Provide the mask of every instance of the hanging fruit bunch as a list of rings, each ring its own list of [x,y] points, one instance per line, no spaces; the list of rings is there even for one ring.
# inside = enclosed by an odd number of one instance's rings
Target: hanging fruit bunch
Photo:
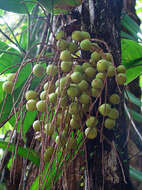
[[[112,56],[109,52],[105,53],[102,51],[98,44],[91,38],[89,33],[84,31],[74,31],[71,37],[66,40],[66,35],[64,31],[59,31],[56,35],[56,46],[54,50],[57,54],[56,61],[52,61],[47,65],[46,69],[39,63],[34,65],[32,73],[35,77],[39,77],[45,74],[48,79],[47,82],[43,84],[43,90],[39,93],[34,90],[28,90],[25,95],[27,111],[31,112],[37,110],[40,116],[44,115],[41,120],[34,121],[33,126],[37,137],[41,137],[41,130],[43,129],[45,136],[52,139],[56,145],[62,147],[63,150],[70,151],[76,146],[76,135],[79,131],[84,134],[84,138],[93,139],[97,137],[98,130],[103,125],[107,130],[111,130],[115,128],[116,122],[119,116],[119,112],[117,109],[117,105],[119,104],[120,100],[119,94],[115,93],[102,99],[102,95],[105,91],[107,87],[107,82],[111,79],[113,79],[118,87],[126,82],[126,71],[123,65],[117,67],[114,65]],[[48,162],[51,158],[54,150],[53,145],[49,145],[45,152],[44,159]],[[3,85],[3,90],[10,94],[12,87],[12,82],[7,81]],[[88,59],[81,56],[82,51],[88,52],[91,57]],[[96,115],[94,115],[94,106],[96,111]]]

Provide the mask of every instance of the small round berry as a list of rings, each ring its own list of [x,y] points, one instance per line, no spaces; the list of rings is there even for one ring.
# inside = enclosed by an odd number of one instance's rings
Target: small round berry
[[[99,106],[99,109],[98,109],[101,114],[101,115],[106,116],[108,115],[111,110],[111,106],[108,104],[103,104]]]
[[[126,79],[126,74],[122,73],[120,73],[116,75],[116,80],[118,84],[119,85],[123,85],[126,81],[127,77]]]
[[[86,124],[86,126],[89,127],[95,127],[98,123],[98,121],[96,117],[92,116],[91,116],[87,119]]]
[[[85,130],[85,134],[88,139],[95,139],[97,136],[97,129],[95,128],[86,128]]]
[[[13,83],[11,81],[7,81],[3,83],[2,87],[3,91],[7,93],[8,94],[10,94],[12,91],[13,87]]]
[[[57,48],[61,51],[66,50],[68,46],[68,42],[62,39],[58,41],[57,44]]]
[[[34,99],[38,99],[37,98],[38,95],[36,91],[32,90],[28,90],[25,95],[26,100]]]
[[[46,73],[50,76],[55,76],[57,74],[58,70],[57,66],[55,65],[48,65],[46,69]]]
[[[45,150],[44,155],[44,160],[45,162],[49,162],[51,159],[52,155],[54,151],[54,148],[51,146],[47,146],[49,147]]]
[[[46,110],[46,101],[45,100],[41,100],[36,103],[36,107],[39,112],[45,112]]]
[[[71,71],[73,63],[68,61],[62,61],[61,64],[61,69],[63,72],[67,72]]]
[[[45,71],[44,67],[40,64],[36,64],[35,66],[34,64],[33,70],[33,74],[38,77],[42,76],[45,72]]]
[[[56,35],[56,39],[59,40],[65,37],[65,32],[61,30],[62,31],[58,31]]]
[[[90,40],[86,39],[82,41],[81,40],[80,47],[81,49],[85,51],[90,51],[92,47],[92,44]]]
[[[36,105],[37,101],[33,99],[31,99],[27,101],[26,106],[27,111],[35,111],[36,109]]]
[[[89,33],[85,31],[81,31],[82,39],[91,39],[91,37]]]
[[[120,102],[120,98],[118,94],[112,94],[109,98],[109,102],[112,104],[119,104]]]
[[[94,77],[96,73],[96,69],[95,69],[92,67],[88,67],[87,69],[86,67],[85,74],[88,76],[86,77],[93,78]]]
[[[34,131],[40,131],[42,123],[43,122],[39,120],[35,120],[37,121],[34,121],[33,125]]]
[[[113,129],[115,125],[115,120],[109,118],[105,119],[105,120],[104,124],[105,128],[109,129]]]
[[[82,35],[81,31],[74,31],[72,34],[72,40],[74,40],[80,42],[83,38],[82,39]]]
[[[108,66],[108,61],[107,61],[103,59],[102,59],[98,61],[97,64],[97,68],[98,72],[105,72],[107,70]]]
[[[102,80],[98,78],[99,79],[94,79],[91,84],[92,87],[95,88],[99,89],[103,88],[104,84]]]
[[[13,82],[14,79],[16,75],[16,73],[10,73],[9,75],[8,73],[7,80]]]
[[[117,119],[119,117],[119,113],[117,109],[113,108],[112,108],[108,115],[109,118],[113,119]]]
[[[124,65],[120,65],[116,68],[117,72],[118,73],[126,73],[126,69]]]
[[[73,72],[71,75],[71,80],[75,83],[79,83],[82,79],[82,74],[79,72]]]
[[[88,94],[84,93],[83,92],[79,98],[79,102],[83,104],[88,104],[90,102],[90,98]]]
[[[72,57],[70,51],[69,50],[65,50],[61,52],[60,55],[60,60],[65,61],[72,61]]]

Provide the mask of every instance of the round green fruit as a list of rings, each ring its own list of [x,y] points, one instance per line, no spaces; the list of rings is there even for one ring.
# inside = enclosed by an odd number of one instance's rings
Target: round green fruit
[[[55,88],[56,89],[54,84],[50,81],[48,83],[47,81],[44,85],[44,91],[48,91],[46,92],[51,93],[55,92]]]
[[[100,89],[92,88],[91,89],[91,96],[97,98],[100,94],[101,93]]]
[[[66,50],[68,46],[68,42],[62,39],[58,41],[57,44],[57,48],[61,51]]]
[[[82,73],[83,71],[82,66],[80,65],[74,65],[73,71],[75,72],[79,72]]]
[[[112,61],[111,56],[111,54],[109,53],[105,53],[106,59],[105,57],[106,60],[111,62]]]
[[[68,61],[69,62],[65,61],[62,61],[61,64],[61,69],[63,72],[67,72],[71,71],[73,63]]]
[[[46,99],[48,95],[47,91],[42,91],[40,94],[40,99],[42,100],[46,100]]]
[[[44,160],[45,162],[49,162],[51,159],[52,155],[54,151],[54,148],[51,146],[47,146],[49,147],[45,150],[44,155]]]
[[[48,124],[48,128],[47,125],[47,124],[43,127],[46,129],[48,136],[52,137],[51,136],[53,135],[55,128],[53,125]]]
[[[99,79],[94,79],[91,83],[91,85],[93,88],[102,89],[104,85],[104,84],[102,80],[98,78]]]
[[[64,90],[64,89],[69,87],[70,79],[67,77],[62,77],[59,82],[60,86],[60,89],[63,90]]]
[[[105,128],[109,129],[113,129],[115,125],[115,120],[109,118],[105,119],[105,120],[104,124]]]
[[[86,39],[91,39],[91,37],[89,33],[85,31],[81,31],[81,35],[83,40]]]
[[[34,131],[40,131],[42,123],[43,122],[39,120],[35,120],[37,121],[34,121],[33,126]]]
[[[46,101],[45,100],[41,100],[36,103],[36,107],[39,112],[45,112],[46,110]]]
[[[85,134],[88,139],[95,139],[97,136],[97,129],[95,128],[89,128],[91,127],[85,129]]]
[[[2,87],[3,91],[7,93],[8,94],[10,94],[12,92],[13,86],[13,82],[9,81],[7,81],[3,83]]]
[[[27,111],[35,111],[36,109],[36,105],[37,101],[33,99],[31,99],[27,101],[26,106]]]
[[[80,122],[77,120],[73,118],[70,120],[70,125],[72,129],[80,129],[81,127]]]
[[[70,51],[69,50],[65,50],[61,52],[60,55],[60,60],[65,61],[72,61],[72,57]]]
[[[74,72],[71,74],[71,78],[72,82],[77,83],[79,83],[82,79],[82,74],[79,72]]]
[[[65,149],[67,150],[65,151],[69,151],[74,148],[75,144],[75,139],[72,137],[70,137],[67,142],[66,145]]]
[[[108,68],[108,61],[104,60],[106,59],[102,59],[98,61],[97,64],[97,68],[98,72],[105,72]]]
[[[109,118],[113,119],[117,119],[119,117],[119,113],[117,109],[113,108],[112,108],[108,115]]]
[[[90,102],[90,98],[88,94],[84,93],[83,92],[79,98],[79,102],[82,104],[88,104]]]
[[[57,94],[56,93],[53,93],[49,94],[49,102],[53,104],[56,104],[57,100]]]
[[[91,64],[87,62],[86,62],[82,64],[82,68],[84,72],[88,67],[91,67]]]
[[[92,44],[90,40],[88,39],[84,39],[86,40],[81,41],[80,46],[81,49],[85,51],[90,51],[92,47]]]
[[[79,88],[80,87],[76,86],[71,85],[67,90],[67,95],[72,98],[77,97],[80,93]]]
[[[98,121],[96,117],[92,116],[91,116],[87,119],[86,124],[86,126],[89,127],[95,127],[98,123]]]
[[[119,104],[120,102],[120,98],[118,94],[112,94],[109,98],[109,102],[112,104]]]
[[[87,69],[86,67],[85,74],[88,76],[86,77],[93,78],[94,77],[96,73],[96,69],[95,69],[92,67],[88,67]]]
[[[65,37],[65,32],[63,31],[58,31],[56,35],[56,39],[59,40]]]
[[[113,65],[109,65],[111,66],[108,66],[107,73],[108,78],[109,77],[113,77],[115,74],[115,67]]]
[[[120,65],[116,68],[118,74],[119,73],[126,73],[126,69],[125,66],[121,65]]]
[[[93,65],[97,63],[101,58],[101,57],[100,53],[99,53],[95,51],[95,53],[94,51],[91,55],[91,61],[93,64]]]
[[[106,74],[101,72],[100,72],[96,74],[96,79],[98,79],[105,80],[106,76]]]
[[[126,81],[126,74],[122,73],[120,73],[116,75],[116,80],[118,84],[119,85],[123,85]]]
[[[37,77],[38,77],[42,76],[45,72],[45,71],[44,67],[40,64],[36,64],[35,66],[34,64],[33,70],[33,74]]]
[[[82,39],[82,35],[81,31],[74,31],[72,34],[72,40],[74,40],[80,42],[83,38]]]
[[[55,65],[48,65],[46,71],[46,73],[50,76],[55,76],[57,74],[58,70],[57,66]]]
[[[70,42],[68,45],[68,50],[72,53],[73,53],[77,52],[78,48],[77,44],[73,42]]]
[[[16,73],[10,73],[9,75],[8,73],[7,80],[13,82],[14,79],[16,75]]]
[[[69,107],[69,113],[72,114],[77,114],[79,110],[78,109],[79,106],[77,102],[72,102]]]
[[[101,106],[100,104],[98,111],[99,109],[100,114],[104,116],[107,116],[111,110],[111,106],[108,104],[102,104]]]
[[[87,81],[83,80],[78,84],[78,85],[81,91],[86,91],[89,87],[89,85]]]
[[[38,95],[36,91],[32,90],[28,90],[25,95],[26,100],[34,99],[38,99],[37,98]]]
[[[69,101],[67,96],[65,96],[61,98],[60,100],[60,104],[63,108],[64,107],[68,106],[68,101]]]

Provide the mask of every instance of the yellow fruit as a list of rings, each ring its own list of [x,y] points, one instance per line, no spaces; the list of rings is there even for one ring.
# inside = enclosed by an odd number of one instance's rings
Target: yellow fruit
[[[72,34],[72,40],[74,40],[80,42],[83,38],[82,39],[82,35],[81,31],[74,31]]]
[[[85,134],[88,139],[95,139],[97,136],[97,129],[95,128],[86,128],[85,130]]]
[[[102,80],[98,78],[99,79],[94,79],[91,84],[92,87],[95,88],[99,89],[103,88],[104,84]]]
[[[16,75],[16,73],[10,73],[9,75],[8,73],[7,80],[13,82],[14,79]]]
[[[44,155],[44,160],[45,162],[49,162],[51,159],[52,155],[54,151],[54,148],[51,146],[47,146],[49,147],[45,150]]]
[[[126,74],[122,73],[120,73],[116,75],[116,80],[118,84],[119,85],[123,85],[126,81]]]
[[[117,73],[126,73],[126,69],[125,66],[121,65],[120,65],[115,69],[117,69]]]
[[[113,129],[115,125],[115,120],[108,118],[107,118],[104,123],[105,128],[109,129]]]
[[[98,121],[96,117],[92,116],[91,116],[87,119],[86,124],[86,126],[89,127],[95,127],[98,123]]]
[[[72,57],[70,51],[69,50],[65,50],[61,52],[60,55],[60,60],[65,61],[72,61]]]
[[[36,91],[32,90],[28,90],[25,95],[26,100],[34,99],[38,99],[37,98],[38,95]]]
[[[38,77],[42,76],[45,72],[45,71],[44,67],[40,64],[36,64],[35,66],[34,64],[33,70],[33,74]]]
[[[36,109],[36,105],[37,101],[33,99],[31,99],[27,101],[26,106],[27,111],[35,111]]]
[[[81,41],[80,46],[81,49],[85,51],[90,51],[92,47],[92,44],[90,40],[88,39],[84,39],[86,40]]]
[[[45,100],[41,100],[36,103],[36,107],[39,112],[45,112],[46,110],[46,101]]]
[[[43,122],[39,120],[35,120],[37,121],[34,121],[33,126],[34,130],[36,131],[40,131],[42,123]]]
[[[46,71],[46,73],[50,76],[55,76],[57,74],[58,70],[57,66],[55,65],[48,65]]]
[[[10,94],[12,91],[13,87],[13,83],[11,81],[7,81],[3,83],[2,87],[3,91],[7,93],[8,94]]]
[[[109,98],[109,102],[112,104],[119,104],[120,103],[120,99],[119,95],[114,93],[115,94],[112,94]]]
[[[98,109],[101,114],[101,115],[106,116],[108,115],[111,110],[111,106],[108,104],[103,104],[99,106],[99,109]]]
[[[108,115],[109,118],[113,119],[117,119],[119,117],[119,113],[117,109],[113,108],[112,108]]]
[[[108,68],[108,61],[107,61],[103,59],[102,59],[98,61],[97,64],[97,68],[98,72],[105,72]]]

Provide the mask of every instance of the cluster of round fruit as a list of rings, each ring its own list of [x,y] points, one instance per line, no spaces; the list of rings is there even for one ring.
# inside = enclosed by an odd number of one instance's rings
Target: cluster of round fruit
[[[7,94],[11,94],[13,87],[14,86],[13,81],[15,77],[16,74],[15,73],[11,73],[7,75],[7,81],[4,82],[2,86],[3,91],[7,93]]]
[[[53,126],[57,126],[59,128],[62,124],[65,128],[69,127],[73,129],[81,129],[81,126],[83,126],[82,119],[83,115],[87,114],[85,135],[90,139],[94,139],[97,135],[97,129],[96,127],[99,123],[98,119],[90,114],[90,110],[89,109],[92,103],[92,98],[98,98],[101,94],[106,82],[107,78],[113,77],[116,81],[118,85],[123,85],[126,81],[125,67],[122,65],[116,67],[112,64],[111,59],[111,55],[105,52],[103,56],[98,52],[94,50],[94,43],[91,42],[90,36],[88,32],[76,31],[72,33],[72,42],[68,42],[64,39],[66,34],[61,30],[56,36],[57,42],[57,48],[60,52],[59,59],[59,65],[49,64],[46,69],[46,74],[51,77],[57,78],[56,81],[51,80],[44,84],[43,90],[40,94],[40,100],[38,100],[38,95],[35,91],[31,90],[26,92],[26,101],[27,99],[26,107],[28,111],[32,111],[36,110],[40,112],[46,112],[49,107],[55,108],[50,111],[54,112],[58,109],[54,122],[50,122],[48,132],[50,136],[53,134]],[[109,116],[105,119],[104,126],[108,129],[112,129],[115,125],[115,121],[118,117],[119,114],[116,108],[112,107],[112,109],[110,104],[105,103],[105,104],[100,105],[98,109],[100,114],[104,116]],[[91,51],[90,59],[81,64],[77,53],[80,49],[84,51]],[[36,64],[33,69],[33,74],[38,77],[45,73],[44,67],[40,64]],[[116,94],[112,94],[107,101],[113,105],[118,104],[120,100],[120,96]],[[63,77],[59,78],[57,75],[59,71]]]

